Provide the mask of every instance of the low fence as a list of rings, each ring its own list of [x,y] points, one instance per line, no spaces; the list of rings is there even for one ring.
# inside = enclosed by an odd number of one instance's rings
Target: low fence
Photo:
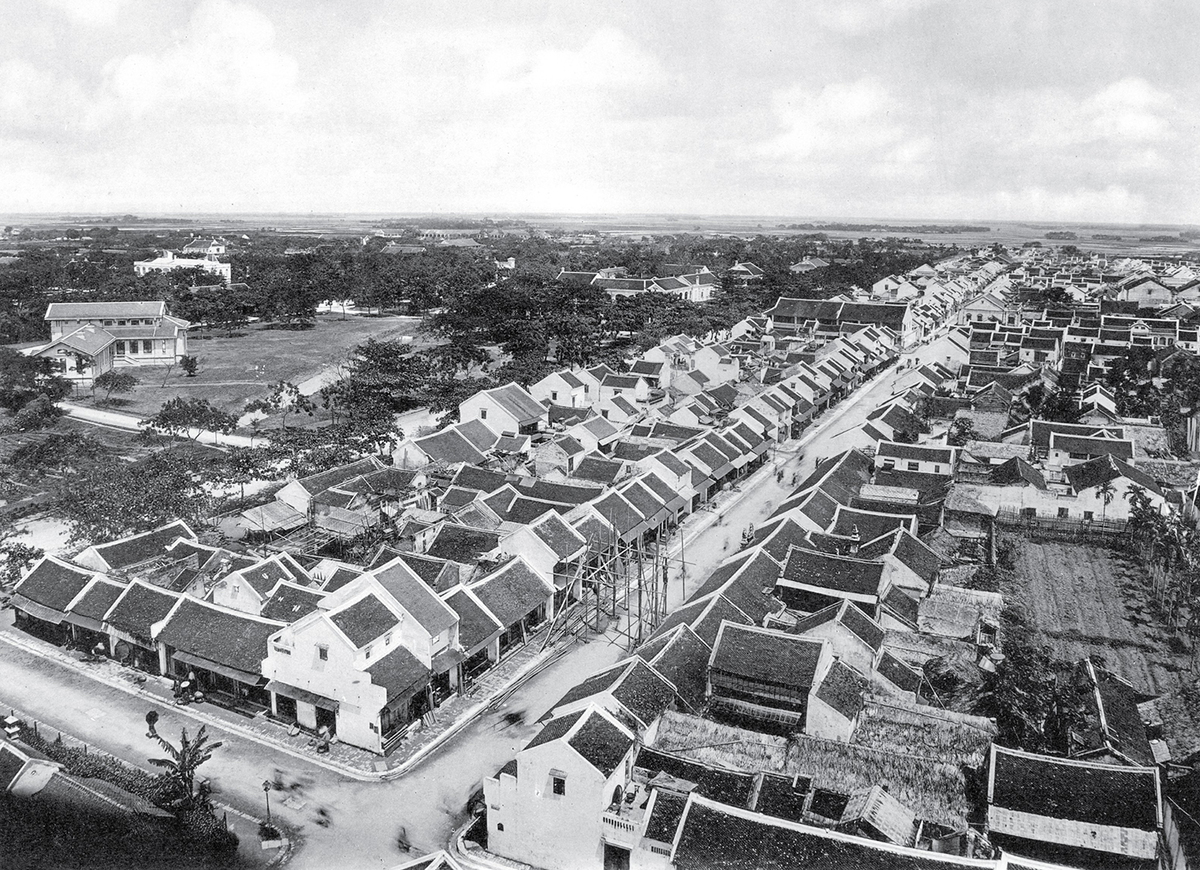
[[[1015,510],[1003,509],[997,514],[995,522],[998,527],[1024,535],[1033,539],[1079,543],[1087,543],[1111,546],[1127,542],[1129,538],[1128,522],[1121,520],[1091,520],[1023,515]]]

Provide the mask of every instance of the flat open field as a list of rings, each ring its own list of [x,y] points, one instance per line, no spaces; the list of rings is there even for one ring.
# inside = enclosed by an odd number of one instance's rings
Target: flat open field
[[[1191,656],[1152,613],[1148,595],[1138,578],[1143,571],[1135,562],[1114,551],[1084,545],[1036,542],[1017,538],[1015,580],[1001,584],[1006,603],[1020,603],[1048,646],[1061,658],[1074,661],[1090,655],[1102,657],[1109,668],[1144,693],[1157,694],[1177,689],[1189,676]]]
[[[253,325],[231,337],[222,330],[193,330],[189,335],[189,352],[200,360],[196,378],[187,378],[177,366],[167,377],[165,368],[126,369],[141,381],[132,393],[113,397],[113,404],[100,407],[143,417],[155,413],[163,403],[177,396],[206,399],[227,412],[240,414],[249,399],[266,394],[269,385],[282,379],[303,387],[303,382],[344,361],[349,351],[369,338],[393,339],[412,335],[414,347],[428,346],[431,341],[420,333],[420,318],[395,316],[379,317],[349,316],[320,315],[312,329],[294,330]]]

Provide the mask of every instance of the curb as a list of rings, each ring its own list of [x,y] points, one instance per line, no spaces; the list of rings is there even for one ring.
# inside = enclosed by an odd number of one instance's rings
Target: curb
[[[0,641],[24,650],[43,660],[48,661],[82,674],[91,679],[130,695],[146,699],[168,711],[189,717],[196,721],[231,732],[271,750],[289,755],[297,759],[345,776],[364,782],[381,782],[381,775],[369,773],[331,762],[271,741],[235,722],[230,722],[195,709],[190,706],[175,706],[154,694],[144,690],[75,665],[73,661],[65,657],[49,655],[47,651],[18,639],[9,631],[0,632]]]
[[[381,781],[389,781],[397,779],[415,767],[490,708],[498,701],[555,662],[571,648],[573,644],[552,648],[536,656],[489,697],[478,702],[467,710],[436,738],[400,765],[381,774]]]
[[[222,801],[209,798],[215,811],[235,815],[257,827],[266,820],[259,818]],[[296,840],[292,837],[285,837],[283,846],[273,858],[265,866],[271,867],[280,865],[290,858],[296,847]],[[115,760],[120,764],[152,775],[153,771],[108,752],[100,747],[96,747],[100,753]],[[40,722],[37,718],[25,712],[20,708],[5,702],[2,706],[19,715],[20,718]],[[59,731],[60,735],[67,734],[74,740],[86,746],[85,741],[71,733]],[[54,727],[45,723],[41,723],[47,728]]]
[[[25,651],[43,660],[59,665],[126,694],[147,699],[161,708],[190,717],[196,721],[231,732],[266,748],[362,782],[387,782],[397,779],[416,766],[505,696],[560,658],[574,643],[553,647],[535,656],[494,692],[465,711],[437,737],[395,768],[379,772],[368,772],[335,763],[272,741],[242,726],[189,706],[177,707],[152,693],[125,682],[83,667],[54,648],[46,649],[9,631],[0,631],[0,641]]]

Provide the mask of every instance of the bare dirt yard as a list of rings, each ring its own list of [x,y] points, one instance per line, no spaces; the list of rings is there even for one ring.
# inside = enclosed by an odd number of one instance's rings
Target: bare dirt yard
[[[1131,683],[1138,690],[1152,695],[1172,691],[1192,676],[1190,651],[1183,639],[1166,628],[1156,614],[1143,575],[1145,570],[1131,557],[1114,550],[1076,544],[1041,542],[1017,538],[1014,573],[1001,587],[1006,603],[1022,605],[1029,620],[1057,657],[1071,662],[1092,655],[1103,659],[1107,667]]]
[[[414,348],[427,347],[432,341],[420,331],[421,318],[402,316],[343,316],[336,314],[318,316],[312,328],[301,330],[284,329],[272,324],[250,326],[231,336],[222,330],[192,330],[189,335],[189,352],[199,358],[197,377],[188,378],[178,366],[168,373],[167,368],[124,369],[140,380],[133,393],[113,396],[112,404],[99,404],[105,409],[140,416],[155,414],[164,402],[177,396],[205,399],[227,412],[239,414],[249,399],[266,394],[270,385],[280,380],[299,384],[344,361],[353,348],[371,338],[386,340],[411,336]],[[91,398],[83,393],[74,400],[90,404]],[[97,391],[96,400],[104,400],[103,392]]]

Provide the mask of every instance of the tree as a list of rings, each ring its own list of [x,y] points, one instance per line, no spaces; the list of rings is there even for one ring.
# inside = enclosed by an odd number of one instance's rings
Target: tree
[[[0,347],[0,407],[16,413],[36,398],[44,396],[52,403],[60,401],[70,395],[72,387],[69,381],[55,373],[49,360],[27,356],[10,348]]]
[[[272,385],[271,392],[267,397],[254,399],[245,406],[245,413],[279,414],[282,428],[287,429],[286,419],[290,413],[302,413],[312,417],[317,407],[307,396],[303,395],[295,384],[281,380]]]
[[[1103,503],[1102,514],[1102,519],[1106,519],[1106,514],[1107,508],[1112,502],[1116,495],[1116,490],[1111,481],[1107,479],[1097,487],[1097,493],[1101,498]]]
[[[182,355],[179,359],[179,363],[186,376],[190,378],[196,376],[198,365],[198,358],[193,355]]]
[[[127,394],[131,392],[139,382],[133,375],[115,369],[111,369],[95,377],[93,384],[93,389],[98,388],[105,391],[105,403],[109,403],[113,393]]]
[[[955,419],[951,426],[947,441],[948,444],[954,446],[964,446],[968,441],[977,440],[978,436],[972,420],[966,417]]]
[[[99,459],[106,453],[103,444],[92,435],[70,431],[65,433],[53,432],[43,439],[32,441],[17,449],[10,457],[11,468],[19,472],[24,472],[30,477],[41,477],[48,473],[62,474],[78,470],[83,466]]]
[[[237,418],[215,407],[205,399],[176,397],[165,403],[157,414],[140,422],[146,430],[169,434],[173,437],[183,434],[192,440],[198,440],[201,435],[207,432],[227,434],[237,428]]]
[[[212,757],[213,752],[223,745],[223,741],[209,742],[206,726],[201,725],[194,739],[190,739],[186,728],[182,729],[179,748],[175,746],[155,731],[154,735],[160,745],[167,754],[166,758],[152,758],[148,761],[153,766],[164,769],[168,777],[178,784],[184,794],[186,803],[190,804],[195,796],[194,782],[197,769]]]
[[[46,394],[40,394],[24,405],[16,415],[13,422],[14,427],[17,431],[26,432],[42,429],[54,423],[64,413]]]
[[[198,520],[207,513],[211,502],[208,486],[211,476],[205,466],[194,456],[175,450],[163,450],[133,464],[115,460],[96,464],[63,480],[55,494],[55,511],[68,522],[73,542],[101,542],[148,530],[177,519]]]

